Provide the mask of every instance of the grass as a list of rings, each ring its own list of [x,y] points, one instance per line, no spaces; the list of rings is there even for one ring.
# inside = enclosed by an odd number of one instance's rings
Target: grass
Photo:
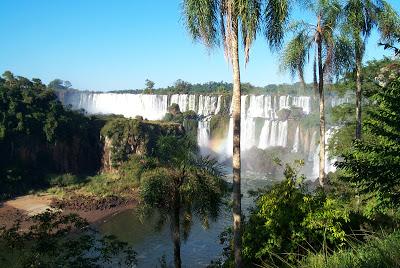
[[[120,176],[117,174],[106,173],[93,176],[86,177],[82,179],[78,182],[67,185],[57,185],[50,188],[46,190],[46,193],[52,194],[61,199],[75,195],[94,196],[100,198],[109,196],[132,197],[132,194],[138,186],[137,180],[131,177],[127,176]]]
[[[321,253],[308,256],[303,263],[301,263],[300,267],[307,268],[318,268],[322,267],[327,268],[335,268],[339,267],[348,268],[352,267],[367,268],[379,268],[400,267],[400,231],[396,231],[391,234],[384,237],[373,237],[370,241],[363,244],[353,246],[352,249],[340,251],[327,256]]]

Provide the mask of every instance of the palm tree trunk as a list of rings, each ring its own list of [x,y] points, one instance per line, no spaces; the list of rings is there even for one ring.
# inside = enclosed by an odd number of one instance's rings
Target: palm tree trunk
[[[325,184],[325,115],[324,92],[324,79],[322,57],[322,37],[320,32],[317,40],[318,50],[318,69],[319,83],[318,87],[319,97],[320,122],[320,140],[319,163],[319,183],[322,188]]]
[[[233,120],[233,158],[232,162],[233,172],[233,243],[234,258],[235,262],[235,267],[242,267],[241,248],[242,250],[241,229],[241,167],[240,146],[241,100],[240,70],[239,60],[238,39],[238,22],[235,18],[232,23],[232,37],[231,39],[233,75],[233,95],[232,99],[233,105],[233,110],[232,114]]]
[[[316,57],[314,57],[313,68],[313,82],[314,96],[316,97],[318,93],[318,88],[317,73],[317,69],[316,64],[317,66],[316,60],[317,62]]]
[[[174,262],[175,268],[181,268],[181,262],[180,241],[180,202],[179,193],[175,193],[175,201],[173,214],[172,221],[173,242],[174,244]]]
[[[362,123],[362,114],[361,116],[362,108],[361,104],[362,98],[362,94],[361,77],[362,67],[361,58],[357,55],[356,62],[356,133],[355,138],[357,139],[361,139]]]

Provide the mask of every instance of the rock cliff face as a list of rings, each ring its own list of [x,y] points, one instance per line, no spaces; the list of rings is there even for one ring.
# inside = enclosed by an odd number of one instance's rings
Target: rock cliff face
[[[131,155],[146,156],[152,156],[155,152],[156,147],[158,140],[161,136],[165,136],[169,135],[180,136],[184,135],[185,131],[181,124],[150,121],[146,121],[138,119],[131,119],[121,118],[110,121],[106,124],[101,131],[101,140],[103,145],[102,164],[102,172],[114,172],[119,165],[130,158]]]
[[[95,173],[99,170],[101,162],[101,153],[102,149],[99,137],[99,129],[93,129],[93,132],[87,134],[82,136],[72,133],[66,140],[57,140],[51,143],[44,140],[31,138],[32,137],[21,138],[15,142],[13,142],[8,146],[3,146],[3,157],[9,159],[10,162],[17,163],[18,166],[27,170],[35,171],[35,174],[58,173],[89,174]]]

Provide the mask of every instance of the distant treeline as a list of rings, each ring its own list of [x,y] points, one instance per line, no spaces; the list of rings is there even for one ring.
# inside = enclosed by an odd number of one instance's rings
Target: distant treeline
[[[146,88],[140,89],[132,89],[108,91],[108,93],[115,93],[124,94],[128,93],[133,94],[231,94],[233,86],[232,83],[222,82],[215,82],[213,81],[205,83],[199,83],[193,84],[179,79],[172,85],[165,88],[153,88],[155,83],[146,79]],[[313,89],[312,84],[307,84],[305,89],[300,83],[288,84],[270,84],[263,87],[255,86],[250,83],[242,83],[242,93],[245,94],[290,94],[313,95]],[[77,89],[72,88],[69,82],[58,79],[56,79],[49,83],[48,87],[55,90],[62,90],[77,91]],[[88,91],[91,92],[100,92],[98,91]],[[68,86],[64,86],[65,82]]]

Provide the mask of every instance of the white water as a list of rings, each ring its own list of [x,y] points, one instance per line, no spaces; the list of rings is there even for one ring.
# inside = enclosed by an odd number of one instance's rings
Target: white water
[[[292,152],[296,153],[299,151],[299,147],[300,143],[299,145],[300,135],[300,130],[299,126],[297,126],[295,136],[293,145]]]
[[[206,117],[211,115],[220,113],[222,109],[223,96],[195,95],[185,94],[163,95],[133,94],[101,93],[74,92],[64,96],[63,101],[65,105],[70,105],[75,109],[84,109],[90,114],[120,114],[126,117],[142,116],[150,120],[159,120],[163,118],[169,107],[172,103],[177,103],[182,112],[193,110],[199,115]],[[286,147],[288,139],[287,135],[288,121],[278,121],[277,112],[282,109],[290,109],[290,107],[301,107],[305,115],[311,112],[311,97],[307,96],[245,95],[241,97],[242,119],[242,126],[241,130],[243,149],[247,150],[253,147],[257,147],[263,149],[274,146],[279,146]],[[209,122],[200,122],[198,140],[200,147],[210,147],[210,135]],[[227,145],[224,151],[226,156],[230,156],[232,151],[230,144],[233,129],[230,123],[229,131],[227,134]],[[256,118],[260,118],[265,120],[261,133],[256,134]],[[232,110],[232,104],[230,104],[230,110]]]
[[[336,171],[336,167],[334,165],[337,160],[338,159],[334,158],[329,159],[329,153],[327,149],[325,151],[325,174],[327,174],[330,172],[334,172]],[[319,155],[320,145],[316,146],[316,147],[313,159],[313,171],[312,173],[314,178],[317,178],[319,175]],[[333,127],[328,130],[325,135],[325,142],[326,146],[324,147],[327,147],[327,145],[332,136],[337,129]]]
[[[203,153],[214,152],[222,159],[226,159],[232,155],[232,145],[233,127],[231,118],[224,145],[217,148],[211,148],[212,144],[210,132],[210,115],[217,114],[229,107],[232,112],[232,103],[225,103],[228,99],[223,96],[197,95],[185,94],[161,95],[104,93],[74,92],[64,95],[62,100],[65,105],[70,105],[75,109],[84,109],[90,114],[120,114],[126,117],[142,116],[150,120],[161,120],[172,103],[177,103],[182,112],[192,110],[204,118],[198,123],[198,143]],[[299,152],[300,148],[308,153],[307,157],[309,162],[313,162],[314,170],[318,170],[318,159],[317,132],[313,133],[309,144],[301,146],[300,131],[298,125],[293,137],[288,137],[288,121],[279,121],[277,115],[279,110],[294,107],[300,108],[305,115],[311,113],[312,107],[312,101],[310,96],[244,95],[241,99],[241,134],[242,150],[248,150],[254,147],[264,149],[277,146],[286,147],[290,146],[292,152]],[[342,99],[334,99],[330,102],[333,106],[349,101],[347,97]],[[327,172],[332,171],[331,161],[327,159]]]
[[[210,123],[209,119],[207,120],[203,120],[198,122],[198,130],[197,134],[198,144],[202,153],[204,154],[208,153],[208,150],[207,150],[210,138]]]

